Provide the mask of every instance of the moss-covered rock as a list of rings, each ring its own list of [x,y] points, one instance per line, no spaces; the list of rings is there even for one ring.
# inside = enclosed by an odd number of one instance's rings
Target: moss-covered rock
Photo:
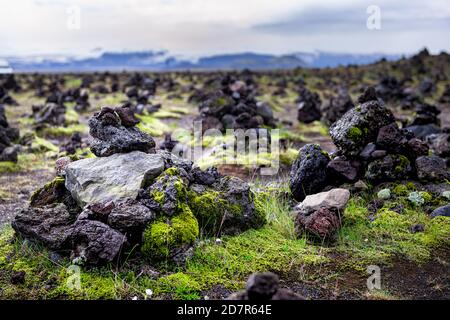
[[[179,208],[180,213],[170,219],[162,219],[149,225],[143,233],[143,241],[141,251],[144,255],[150,258],[162,259],[171,258],[181,249],[191,246],[195,241],[199,234],[199,227],[196,219],[189,208],[186,204],[181,204]]]
[[[202,232],[207,235],[214,235],[232,233],[241,232],[249,228],[249,224],[255,227],[262,224],[263,218],[259,216],[254,207],[250,208],[250,212],[244,212],[245,207],[235,202],[233,204],[233,199],[227,199],[224,195],[224,193],[213,190],[205,190],[204,192],[198,193],[194,191],[189,191],[189,205],[199,222]],[[246,197],[244,194],[243,199],[251,201],[250,196]],[[244,221],[248,218],[249,221]]]
[[[375,160],[369,163],[367,170],[365,175],[367,179],[374,182],[391,181],[403,179],[407,178],[412,172],[412,167],[410,162],[407,157],[400,154],[390,154],[382,158]]]
[[[152,258],[172,258],[180,254],[192,245],[199,234],[203,236],[218,236],[222,234],[233,234],[240,233],[250,228],[261,226],[265,220],[263,214],[255,210],[253,195],[248,184],[238,178],[232,177],[222,177],[210,186],[195,184],[190,185],[184,169],[172,167],[165,170],[149,188],[148,194],[151,203],[158,212],[158,219],[147,227],[143,235],[142,253],[146,256]]]
[[[65,179],[62,177],[57,177],[52,181],[47,183],[42,187],[34,192],[31,196],[30,201],[30,206],[37,207],[59,202],[62,202],[65,195],[67,195],[67,191],[65,187]]]
[[[237,177],[223,177],[210,188],[193,188],[189,193],[189,203],[194,214],[197,218],[201,227],[202,232],[207,235],[232,234],[240,233],[250,228],[258,228],[264,224],[265,218],[255,208],[253,195],[248,184]]]
[[[156,181],[150,188],[150,196],[159,208],[159,216],[157,220],[149,225],[144,231],[141,251],[147,258],[160,259],[174,258],[181,253],[184,253],[195,241],[199,234],[199,226],[196,218],[193,214],[187,203],[187,183],[181,176],[179,169],[173,167],[168,169],[159,176]]]

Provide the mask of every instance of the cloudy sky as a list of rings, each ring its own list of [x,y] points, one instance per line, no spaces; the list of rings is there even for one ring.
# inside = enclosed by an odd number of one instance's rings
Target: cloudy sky
[[[192,56],[249,51],[280,54],[301,51],[325,51],[359,53],[383,52],[388,53],[412,53],[426,46],[433,52],[450,51],[450,0],[328,0],[125,0],[16,0],[12,1],[0,0],[0,56],[15,55],[61,54],[84,55],[98,51],[167,50],[173,54]],[[381,30],[368,30],[366,23],[369,16],[366,9],[371,5],[378,5],[381,13]]]

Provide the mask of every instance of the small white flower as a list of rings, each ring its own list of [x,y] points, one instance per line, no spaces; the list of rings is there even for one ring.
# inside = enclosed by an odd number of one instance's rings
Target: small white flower
[[[146,296],[151,297],[153,295],[153,291],[150,289],[146,289],[145,292]]]
[[[215,241],[216,244],[219,245],[223,242],[222,241],[220,238],[216,238]]]
[[[204,296],[204,300],[209,300],[209,296]]]
[[[136,296],[132,297],[132,300],[138,300],[138,298],[139,297]]]

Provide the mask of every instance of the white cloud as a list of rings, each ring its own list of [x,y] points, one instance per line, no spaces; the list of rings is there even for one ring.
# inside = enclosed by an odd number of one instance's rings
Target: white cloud
[[[395,29],[388,29],[368,37],[364,30],[356,28],[353,32],[336,30],[332,33],[320,28],[333,22],[333,13],[352,15],[351,19],[341,19],[344,24],[360,19],[365,20],[365,8],[373,1],[365,0],[330,0],[326,1],[310,0],[105,0],[20,0],[20,1],[0,1],[0,55],[13,54],[64,53],[82,54],[99,47],[109,50],[128,50],[167,49],[174,53],[196,55],[222,52],[257,51],[280,53],[299,50],[366,51],[413,51],[428,44],[433,50],[449,49],[449,28],[442,29],[442,24],[430,24],[426,30],[408,30],[414,21],[423,20],[450,19],[450,7],[447,0],[420,1],[396,1],[376,0],[382,11],[382,18],[394,23]],[[256,28],[262,25],[274,25],[305,18],[306,12],[315,12],[319,23],[311,26],[314,32],[293,28],[288,22],[285,29],[281,28],[275,33]],[[71,30],[66,29],[67,16],[66,8],[75,5],[81,8],[81,30]],[[392,45],[379,47],[383,41]]]

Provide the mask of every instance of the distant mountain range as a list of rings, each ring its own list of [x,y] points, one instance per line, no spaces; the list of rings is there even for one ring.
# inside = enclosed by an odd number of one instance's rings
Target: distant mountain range
[[[16,72],[65,72],[141,70],[166,71],[171,70],[186,70],[251,69],[256,70],[279,69],[290,69],[298,67],[333,67],[352,64],[357,65],[373,63],[381,59],[394,60],[401,58],[401,55],[369,54],[353,54],[320,52],[306,53],[302,52],[284,55],[277,55],[253,53],[249,52],[243,53],[216,55],[199,58],[195,60],[169,55],[167,51],[143,51],[139,52],[106,52],[95,57],[79,58],[59,56],[33,57],[4,57]]]

